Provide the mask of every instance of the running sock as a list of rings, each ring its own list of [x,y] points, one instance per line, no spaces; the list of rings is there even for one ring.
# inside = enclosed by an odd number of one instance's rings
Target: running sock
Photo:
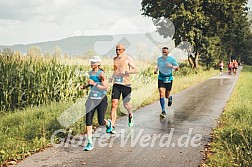
[[[88,139],[88,143],[93,144],[92,139],[92,137],[88,136],[87,139]]]
[[[165,112],[165,99],[164,98],[160,98],[160,104],[163,112],[164,110]]]

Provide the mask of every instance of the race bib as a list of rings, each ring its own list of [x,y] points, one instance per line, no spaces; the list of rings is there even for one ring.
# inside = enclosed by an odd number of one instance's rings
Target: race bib
[[[115,77],[115,82],[120,83],[124,82],[123,81],[123,77]]]
[[[98,90],[91,90],[90,94],[90,98],[93,99],[102,99],[103,94],[102,91]]]
[[[168,77],[164,77],[163,80],[164,83],[171,83],[171,82],[173,78],[174,77],[170,76]]]

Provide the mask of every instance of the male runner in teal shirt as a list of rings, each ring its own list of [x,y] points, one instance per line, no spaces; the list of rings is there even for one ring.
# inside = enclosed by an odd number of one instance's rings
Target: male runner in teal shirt
[[[157,60],[157,67],[154,73],[155,73],[156,75],[159,70],[158,81],[158,86],[160,97],[160,103],[162,110],[161,114],[160,115],[161,118],[165,118],[166,117],[165,102],[165,96],[168,100],[168,106],[171,106],[172,104],[172,97],[170,94],[172,86],[173,81],[173,77],[172,75],[173,69],[178,70],[179,68],[179,66],[175,59],[175,58],[170,55],[169,54],[168,49],[167,47],[163,47],[162,50],[162,56],[160,56]]]

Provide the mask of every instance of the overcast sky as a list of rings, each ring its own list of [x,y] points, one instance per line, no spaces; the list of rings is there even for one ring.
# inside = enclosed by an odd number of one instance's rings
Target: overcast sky
[[[141,0],[62,0],[0,0],[0,45],[26,44],[31,43],[56,40],[68,37],[82,35],[109,34],[138,33],[143,33],[154,30],[155,28],[152,24],[151,19],[141,15]],[[250,0],[249,4],[252,9],[252,0]]]

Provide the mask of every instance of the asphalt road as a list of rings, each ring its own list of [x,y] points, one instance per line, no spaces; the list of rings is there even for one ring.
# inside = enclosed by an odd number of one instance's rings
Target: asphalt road
[[[159,102],[153,103],[134,112],[135,124],[132,128],[127,128],[127,117],[122,117],[117,120],[116,127],[116,135],[105,134],[105,128],[97,129],[94,135],[95,142],[95,148],[91,151],[82,151],[82,146],[84,142],[72,139],[69,144],[65,144],[60,147],[51,147],[42,152],[34,154],[21,162],[15,166],[22,167],[71,167],[94,166],[106,166],[110,167],[119,166],[136,166],[140,167],[157,166],[172,166],[180,167],[191,166],[195,167],[201,164],[203,157],[204,146],[209,141],[212,128],[217,125],[217,120],[221,114],[227,101],[231,94],[241,69],[240,67],[236,77],[231,77],[227,75],[213,77],[195,86],[189,88],[179,93],[173,95],[173,105],[169,107],[167,116],[164,120],[159,118],[160,110]]]

